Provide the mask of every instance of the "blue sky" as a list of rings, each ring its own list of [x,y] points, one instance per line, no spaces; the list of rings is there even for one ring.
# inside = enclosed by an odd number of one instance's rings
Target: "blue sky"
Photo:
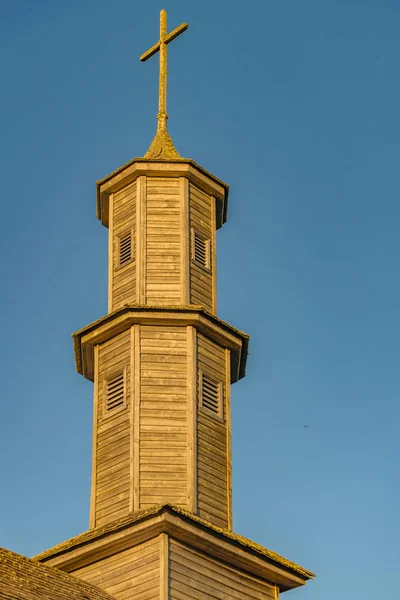
[[[218,234],[219,316],[251,335],[247,377],[232,387],[234,529],[318,573],[316,581],[290,594],[290,598],[336,600],[339,595],[373,600],[383,592],[387,598],[396,598],[399,551],[399,428],[400,208],[399,33],[400,5],[397,0],[250,0],[245,4],[227,0],[194,2],[171,0],[165,4],[127,0],[2,0],[0,4],[1,136],[2,230],[0,241],[1,394],[0,443],[0,544],[30,556],[88,528],[91,457],[92,384],[75,373],[71,333],[107,313],[107,232],[95,218],[95,181],[147,150],[156,129],[158,60],[141,64],[137,57],[158,39],[158,10],[167,8],[170,29],[187,20],[190,29],[170,46],[168,111],[170,132],[181,155],[190,157],[230,185],[229,220]]]

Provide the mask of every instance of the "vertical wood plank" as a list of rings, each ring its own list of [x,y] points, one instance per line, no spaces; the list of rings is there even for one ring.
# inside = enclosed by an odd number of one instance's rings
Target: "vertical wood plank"
[[[189,224],[189,183],[187,178],[181,176],[180,181],[180,214],[181,236],[181,301],[184,306],[190,303],[190,294],[189,285],[190,275],[189,270],[190,266],[189,245],[189,235],[190,231]]]
[[[142,245],[141,232],[141,213],[142,195],[140,182],[141,178],[139,177],[136,181],[137,188],[136,199],[136,233],[135,246],[136,254],[135,258],[136,262],[136,303],[140,304],[140,283],[142,271],[141,260],[141,249]]]
[[[133,426],[133,458],[132,462],[133,466],[133,480],[134,484],[133,489],[133,509],[137,511],[140,507],[140,452],[140,376],[140,325],[135,324],[132,329],[134,329],[134,355],[133,359],[135,368],[133,379],[134,395]]]
[[[188,421],[187,428],[187,479],[188,507],[193,513],[197,513],[197,392],[197,351],[196,328],[188,325],[187,330],[187,417]]]
[[[212,196],[211,199],[211,242],[212,254],[211,258],[212,278],[212,310],[213,314],[217,314],[217,270],[216,247],[216,198]]]
[[[226,437],[227,449],[227,495],[228,517],[228,529],[232,530],[232,455],[231,432],[231,406],[230,395],[231,373],[230,350],[225,348],[225,399],[226,429],[227,433]]]
[[[169,536],[165,533],[161,533],[160,536],[160,600],[168,600],[169,594]]]
[[[99,376],[99,345],[94,346],[94,400],[93,423],[92,457],[92,475],[91,486],[90,509],[90,514],[89,527],[94,529],[95,525],[96,484],[97,462],[97,441],[98,419],[98,394],[99,384],[98,380]]]
[[[147,212],[146,208],[147,184],[146,185],[147,180],[146,176],[139,176],[137,184],[137,243],[136,247],[137,257],[137,299],[139,304],[146,304],[146,270],[147,248],[146,236],[147,222],[146,216]]]
[[[135,437],[134,435],[135,413],[135,369],[135,326],[130,327],[130,403],[130,448],[129,446],[130,454],[130,474],[129,497],[129,510],[134,511],[134,487],[135,483],[134,466],[134,459],[135,455],[134,446]]]
[[[108,313],[112,312],[113,308],[113,286],[114,264],[114,230],[113,223],[114,209],[113,194],[110,194],[109,199],[109,229],[108,252]]]

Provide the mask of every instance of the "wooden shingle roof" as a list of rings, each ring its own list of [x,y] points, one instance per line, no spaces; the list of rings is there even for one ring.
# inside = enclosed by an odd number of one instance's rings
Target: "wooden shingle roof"
[[[165,503],[146,509],[135,511],[126,516],[104,525],[87,531],[64,542],[35,556],[33,560],[45,561],[68,551],[85,545],[97,539],[105,538],[109,535],[122,530],[137,522],[147,519],[166,512],[180,516],[183,519],[196,523],[206,529],[258,554],[292,572],[306,580],[313,579],[316,574],[287,559],[277,553],[262,546],[248,539],[243,536],[217,526],[181,507],[175,506],[168,503]]]
[[[6,600],[112,600],[112,596],[103,591],[56,568],[48,566],[8,550],[0,548],[0,599]]]

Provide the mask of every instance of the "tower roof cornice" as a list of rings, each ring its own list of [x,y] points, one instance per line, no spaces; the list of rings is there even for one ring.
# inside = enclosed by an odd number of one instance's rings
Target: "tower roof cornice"
[[[244,568],[249,573],[279,582],[281,591],[297,588],[315,577],[314,573],[270,550],[236,533],[214,525],[208,521],[180,507],[166,503],[144,510],[136,511],[107,525],[90,530],[36,556],[35,560],[67,570],[95,561],[96,557],[123,551],[139,540],[151,539],[163,532],[193,547],[219,559],[223,555],[225,561],[232,566]]]
[[[73,334],[76,370],[90,380],[94,378],[94,347],[99,344],[128,329],[135,324],[155,324],[192,326],[201,331],[231,350],[231,377],[233,383],[245,376],[249,337],[246,333],[239,331],[210,313],[200,306],[169,306],[127,305],[105,316]]]
[[[131,183],[140,176],[167,177],[185,177],[195,185],[199,186],[217,199],[217,228],[221,227],[227,220],[229,186],[191,159],[160,160],[152,160],[136,157],[131,160],[105,177],[96,182],[97,198],[97,206],[96,215],[103,225],[108,227],[109,219],[109,196]]]

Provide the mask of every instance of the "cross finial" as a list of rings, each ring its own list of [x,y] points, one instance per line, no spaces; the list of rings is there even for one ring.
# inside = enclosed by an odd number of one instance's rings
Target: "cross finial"
[[[145,155],[145,158],[167,160],[177,158],[181,158],[176,150],[168,133],[167,128],[167,45],[187,29],[189,24],[183,23],[167,35],[167,17],[165,9],[160,11],[160,37],[159,41],[139,57],[142,63],[158,52],[160,53],[159,88],[159,104],[157,117],[158,121],[157,133],[148,151]]]

